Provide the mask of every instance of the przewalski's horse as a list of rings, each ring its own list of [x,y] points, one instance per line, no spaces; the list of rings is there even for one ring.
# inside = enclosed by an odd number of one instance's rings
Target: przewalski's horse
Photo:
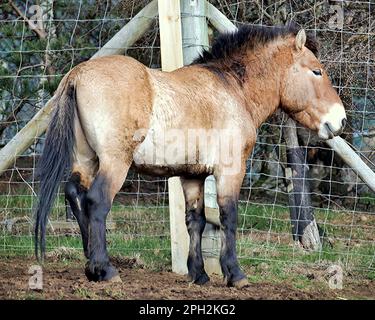
[[[84,62],[72,69],[62,80],[52,100],[54,110],[39,165],[39,171],[41,182],[36,217],[36,254],[44,256],[46,223],[59,184],[67,167],[73,172],[65,187],[66,195],[81,230],[84,252],[88,260],[86,271],[88,279],[97,281],[118,279],[117,271],[110,263],[106,245],[106,218],[116,194],[120,189],[132,164],[137,171],[162,176],[180,176],[186,201],[186,223],[190,239],[189,257],[187,262],[190,279],[200,285],[209,280],[204,268],[201,250],[201,237],[206,221],[204,211],[204,178],[211,174],[215,175],[217,186],[217,200],[220,211],[222,245],[219,259],[226,284],[243,287],[248,282],[239,265],[236,254],[236,227],[239,192],[245,173],[245,163],[256,141],[256,130],[279,107],[304,126],[317,132],[323,140],[341,133],[346,120],[344,107],[316,55],[316,42],[303,31],[290,27],[269,28],[244,26],[234,33],[221,35],[213,44],[211,52],[205,52],[193,64],[169,73],[149,69],[132,58],[121,56],[110,56]],[[205,148],[197,141],[201,133],[213,130],[224,140],[226,136],[221,132],[235,132],[235,149],[228,152],[239,156],[239,164],[235,170],[226,170],[226,162],[219,159],[223,151],[218,143],[206,143]],[[167,130],[179,132],[184,138],[196,129],[197,134],[179,152],[166,152],[167,142],[161,138]]]

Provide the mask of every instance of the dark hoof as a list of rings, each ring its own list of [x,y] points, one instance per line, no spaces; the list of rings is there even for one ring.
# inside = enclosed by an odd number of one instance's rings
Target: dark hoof
[[[209,276],[205,273],[203,273],[199,275],[194,277],[189,275],[188,280],[189,278],[189,281],[194,283],[195,284],[199,285],[203,285],[209,281],[210,280]]]
[[[88,280],[97,282],[102,281],[117,282],[121,282],[121,280],[116,269],[109,263],[103,266],[91,264],[88,262],[85,269],[85,273]]]

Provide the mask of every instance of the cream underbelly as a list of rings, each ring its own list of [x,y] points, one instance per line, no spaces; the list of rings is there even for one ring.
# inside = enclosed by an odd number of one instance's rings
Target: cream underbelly
[[[236,174],[241,170],[242,152],[242,145],[237,135],[228,134],[228,131],[220,131],[208,132],[202,129],[172,129],[166,130],[153,127],[136,137],[140,142],[133,154],[133,165],[138,171],[150,174],[167,176],[180,175],[208,175],[213,173],[217,169],[226,174]]]
[[[215,162],[214,155],[215,151],[210,148],[205,148],[208,150],[203,151],[199,149],[199,145],[189,143],[184,141],[183,134],[179,137],[171,137],[162,136],[153,132],[149,132],[135,150],[133,156],[133,167],[138,171],[144,173],[160,176],[189,175],[197,175],[212,174]]]

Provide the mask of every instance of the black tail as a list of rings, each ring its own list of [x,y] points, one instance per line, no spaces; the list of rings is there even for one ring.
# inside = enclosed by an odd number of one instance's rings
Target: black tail
[[[38,260],[43,261],[45,253],[45,239],[47,219],[55,199],[58,188],[63,178],[66,169],[71,168],[73,151],[75,141],[74,132],[74,120],[76,112],[76,97],[75,86],[68,78],[63,89],[55,99],[55,104],[53,114],[49,125],[42,155],[38,163],[37,175],[40,179],[40,186],[36,210],[35,239],[35,253]],[[39,246],[41,251],[39,256]]]

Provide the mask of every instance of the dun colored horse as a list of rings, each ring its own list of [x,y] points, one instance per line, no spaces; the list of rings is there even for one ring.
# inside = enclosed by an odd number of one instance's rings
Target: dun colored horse
[[[345,110],[323,67],[316,57],[317,45],[314,39],[291,26],[270,28],[244,26],[234,33],[221,35],[214,43],[210,52],[205,51],[193,64],[168,73],[150,69],[132,58],[121,56],[111,56],[95,59],[79,64],[63,78],[52,100],[54,110],[47,134],[43,153],[39,162],[40,188],[36,217],[36,254],[43,259],[45,251],[45,238],[47,217],[65,170],[71,169],[71,176],[65,187],[66,196],[81,229],[84,252],[87,258],[86,275],[92,281],[119,280],[118,273],[110,262],[106,246],[106,218],[116,194],[120,189],[132,164],[138,172],[163,176],[180,176],[186,203],[186,225],[191,239],[187,264],[190,280],[202,285],[210,279],[205,271],[201,250],[201,237],[206,221],[204,211],[204,179],[212,173],[216,179],[222,242],[220,262],[226,285],[242,287],[248,283],[240,268],[236,253],[236,229],[239,192],[245,173],[245,163],[256,141],[256,130],[279,107],[304,126],[316,132],[324,140],[341,133],[346,121]],[[201,143],[200,138],[208,134],[207,143]],[[233,162],[228,171],[228,157]]]

